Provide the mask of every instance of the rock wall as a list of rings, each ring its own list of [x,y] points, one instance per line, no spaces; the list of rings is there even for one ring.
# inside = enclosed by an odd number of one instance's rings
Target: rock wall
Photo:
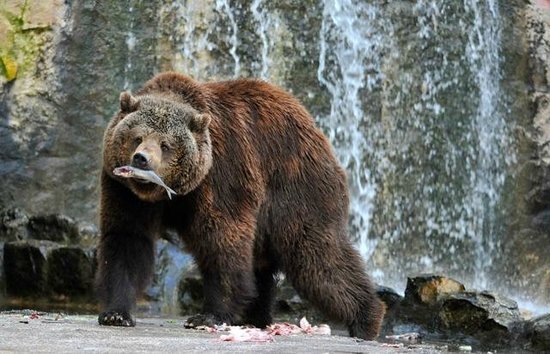
[[[0,79],[0,176],[5,182],[0,190],[0,203],[9,206],[20,206],[32,212],[58,212],[93,221],[98,198],[96,189],[103,129],[115,109],[118,95],[124,85],[127,76],[141,82],[152,76],[155,69],[154,40],[143,36],[136,50],[143,54],[136,57],[131,73],[127,73],[127,33],[136,25],[145,34],[156,35],[155,3],[148,3],[133,13],[128,12],[128,2],[64,1],[50,0],[46,1],[4,1],[6,10],[2,12],[0,38],[3,67],[3,74]]]
[[[519,214],[518,219],[505,249],[505,258],[519,260],[505,267],[511,279],[519,280],[520,286],[532,289],[536,301],[542,304],[550,304],[550,270],[547,250],[550,243],[550,97],[550,4],[546,1],[537,1],[528,6],[525,13],[527,53],[525,60],[528,66],[528,78],[525,84],[529,95],[528,114],[519,118],[523,128],[521,134],[523,143],[521,151],[523,164],[519,168],[519,177],[516,191]]]

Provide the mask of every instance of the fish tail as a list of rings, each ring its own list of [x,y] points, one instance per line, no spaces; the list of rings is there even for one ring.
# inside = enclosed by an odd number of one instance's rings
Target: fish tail
[[[172,193],[173,195],[177,195],[177,194],[174,190],[169,187],[165,186],[167,193],[170,200],[172,199]]]

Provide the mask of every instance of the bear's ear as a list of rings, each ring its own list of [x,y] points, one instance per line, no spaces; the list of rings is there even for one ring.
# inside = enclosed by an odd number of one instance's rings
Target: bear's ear
[[[125,91],[120,94],[120,108],[122,112],[126,113],[130,113],[136,111],[139,107],[139,105],[140,101],[136,98],[132,96],[130,92],[126,91]]]
[[[189,124],[189,128],[193,131],[199,133],[205,131],[209,125],[211,121],[211,118],[209,114],[203,113],[199,113],[192,118]]]

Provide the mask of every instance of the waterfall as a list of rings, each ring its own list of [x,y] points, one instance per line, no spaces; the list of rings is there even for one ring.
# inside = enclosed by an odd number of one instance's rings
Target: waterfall
[[[419,1],[413,6],[394,9],[402,16],[399,22],[387,15],[389,6],[343,0],[325,1],[321,34],[321,56],[318,74],[320,83],[327,87],[332,96],[330,116],[321,118],[331,128],[330,135],[342,163],[347,168],[352,196],[352,229],[362,253],[373,267],[377,280],[402,287],[407,273],[438,271],[457,276],[476,287],[496,286],[487,283],[501,230],[500,197],[514,161],[513,126],[500,99],[504,94],[500,89],[499,16],[496,2],[469,0],[461,2]],[[361,105],[378,107],[372,114],[361,109]],[[331,59],[331,70],[325,70],[325,61]]]
[[[231,32],[230,39],[231,46],[229,51],[234,61],[234,70],[233,77],[237,79],[240,75],[240,58],[237,54],[238,40],[238,28],[237,24],[233,10],[230,5],[228,0],[216,0],[216,9],[220,12],[225,13],[229,19]]]
[[[124,87],[123,85],[124,90],[130,90],[130,74],[132,71],[133,62],[132,61],[132,57],[133,51],[135,47],[136,42],[135,29],[135,24],[133,20],[133,16],[132,16],[134,9],[131,3],[128,9],[129,17],[131,18],[128,31],[126,35],[126,39],[127,53],[126,63],[124,69]]]
[[[414,3],[349,0],[322,0],[293,5],[257,0],[245,3],[213,0],[200,3],[178,0],[165,13],[177,13],[171,35],[181,54],[173,67],[198,79],[207,80],[249,76],[262,78],[287,88],[301,99],[331,140],[338,158],[347,171],[350,190],[350,233],[376,281],[402,289],[407,275],[423,272],[439,272],[458,277],[472,287],[497,288],[493,275],[501,235],[506,232],[507,208],[501,204],[506,185],[512,182],[515,158],[514,124],[502,87],[501,25],[498,0],[419,0]]]
[[[317,79],[332,95],[330,114],[326,117],[317,117],[333,144],[340,161],[347,169],[351,200],[351,225],[357,239],[357,244],[362,255],[368,259],[376,246],[376,239],[368,239],[368,233],[374,208],[374,199],[377,189],[377,184],[371,168],[367,168],[363,162],[365,156],[377,153],[368,132],[369,128],[359,124],[365,117],[359,92],[366,86],[371,89],[381,82],[382,76],[380,72],[371,72],[380,64],[374,55],[381,46],[381,36],[370,26],[365,26],[365,22],[358,14],[366,14],[366,23],[374,20],[379,16],[377,8],[361,3],[355,5],[352,1],[332,2],[327,1],[324,6],[322,24],[320,34],[320,55]],[[333,47],[328,41],[330,37],[334,40]],[[328,60],[332,69],[326,69]]]

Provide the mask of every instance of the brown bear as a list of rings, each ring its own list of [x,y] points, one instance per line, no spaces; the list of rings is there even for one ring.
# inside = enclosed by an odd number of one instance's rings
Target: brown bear
[[[193,256],[202,275],[204,290],[204,313],[189,318],[188,326],[246,323],[261,327],[271,324],[271,304],[274,296],[275,274],[282,271],[303,298],[307,299],[331,319],[345,323],[351,336],[372,339],[378,335],[385,309],[366,274],[363,260],[350,242],[346,231],[348,219],[348,192],[345,173],[337,161],[328,140],[316,126],[313,119],[296,99],[279,88],[260,80],[244,79],[231,81],[200,83],[179,73],[162,73],[150,80],[134,95],[124,92],[120,95],[120,110],[112,119],[105,132],[101,184],[98,290],[105,311],[98,316],[101,325],[134,326],[132,314],[136,299],[151,277],[154,260],[154,240],[166,229],[175,230]],[[138,179],[125,179],[114,175],[113,170],[126,164],[155,172],[178,195],[170,199],[161,186]]]

